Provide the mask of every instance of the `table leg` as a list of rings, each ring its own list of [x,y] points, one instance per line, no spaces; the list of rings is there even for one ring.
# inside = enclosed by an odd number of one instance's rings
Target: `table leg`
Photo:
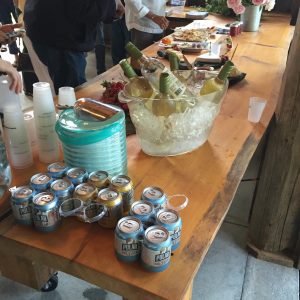
[[[2,252],[0,252],[0,274],[10,279],[26,285],[38,290],[40,290],[43,285],[51,278],[53,273],[56,271],[48,267],[26,259],[21,257],[12,255]]]

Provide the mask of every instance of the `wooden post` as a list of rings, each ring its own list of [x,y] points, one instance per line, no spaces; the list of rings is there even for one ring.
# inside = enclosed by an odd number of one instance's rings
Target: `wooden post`
[[[276,120],[270,128],[270,134],[262,169],[250,224],[249,242],[248,245],[252,253],[266,260],[271,260],[283,264],[290,265],[291,259],[297,267],[299,258],[299,247],[300,217],[300,102],[300,20],[298,19],[292,43],[282,84],[279,102],[276,113]],[[280,82],[274,82],[274,84],[280,84]]]

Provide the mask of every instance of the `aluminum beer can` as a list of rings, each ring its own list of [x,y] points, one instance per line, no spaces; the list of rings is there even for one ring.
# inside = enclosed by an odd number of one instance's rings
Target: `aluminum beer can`
[[[50,164],[47,169],[48,169],[48,173],[51,177],[55,179],[59,179],[63,178],[66,173],[68,169],[68,168],[64,163],[60,162],[57,162]]]
[[[46,173],[39,173],[34,175],[33,175],[30,180],[30,184],[33,189],[39,193],[47,190],[50,188],[52,181],[53,183],[53,178],[49,175]]]
[[[97,188],[92,185],[92,184],[87,183],[83,183],[81,184],[80,184],[75,188],[73,196],[74,198],[78,198],[82,200],[86,205],[90,204],[91,202],[97,198],[97,192],[98,194]]]
[[[170,263],[171,251],[171,245],[172,245],[170,236],[168,230],[161,226],[156,225],[150,227],[145,231],[144,240],[142,245],[141,258],[143,267],[147,270],[153,272],[159,272],[164,271],[168,267]]]
[[[34,193],[33,189],[28,186],[21,186],[12,191],[11,202],[11,203],[13,214],[17,222],[24,225],[32,225],[33,222],[32,217],[32,201],[34,194]]]
[[[133,216],[137,218],[142,222],[145,229],[153,225],[154,225],[155,219],[155,212],[154,207],[152,203],[147,201],[137,201],[133,203],[130,210],[129,215]]]
[[[109,186],[109,175],[107,172],[103,171],[93,171],[95,172],[90,173],[89,177],[88,182],[99,189],[105,188]]]
[[[58,199],[53,192],[42,192],[33,197],[33,218],[34,224],[37,230],[45,232],[49,232],[54,231],[58,227],[60,223],[59,206]]]
[[[156,215],[156,223],[161,226],[162,226],[168,230],[172,241],[172,251],[176,250],[179,247],[180,243],[181,234],[182,226],[182,221],[179,215],[175,210],[169,209],[161,209]]]
[[[140,258],[141,248],[141,241],[143,237],[143,226],[140,220],[136,218],[131,216],[127,216],[119,220],[115,230],[115,248],[116,256],[122,261],[127,262],[131,262],[136,261]]]
[[[148,187],[146,187],[143,191],[141,197],[142,200],[146,200],[152,203],[155,209],[158,210],[165,207],[166,205],[167,198],[166,195],[162,189],[158,187],[152,186]]]
[[[87,172],[84,168],[71,168],[66,172],[66,176],[73,184],[75,186],[82,183],[86,181],[88,177],[88,173]]]
[[[99,191],[97,199],[97,202],[106,206],[107,207],[107,211],[103,218],[98,221],[99,225],[106,228],[115,228],[118,222],[122,217],[123,208],[122,205],[122,197],[120,193],[110,188],[106,188]]]
[[[126,214],[129,212],[131,206],[134,201],[134,192],[133,183],[130,177],[123,175],[116,175],[118,176],[114,176],[111,180],[111,184],[110,186],[117,191],[122,194],[123,209],[123,213]]]
[[[66,179],[58,179],[51,183],[51,191],[55,194],[59,201],[59,204],[68,199],[72,197],[74,189],[74,186],[71,181],[70,181]]]

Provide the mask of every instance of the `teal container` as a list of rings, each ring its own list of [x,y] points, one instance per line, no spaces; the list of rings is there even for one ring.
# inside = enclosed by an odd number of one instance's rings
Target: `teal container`
[[[111,176],[122,174],[127,174],[127,154],[126,145],[125,114],[121,109],[114,109],[118,111],[113,115],[105,120],[87,119],[80,119],[73,109],[64,110],[60,115],[55,128],[62,145],[65,164],[71,167],[81,167],[85,169],[89,172],[100,170],[106,171]]]

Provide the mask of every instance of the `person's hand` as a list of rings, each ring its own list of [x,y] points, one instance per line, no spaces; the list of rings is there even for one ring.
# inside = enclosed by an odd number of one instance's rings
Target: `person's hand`
[[[0,59],[0,71],[8,74],[8,75],[12,80],[12,82],[10,86],[10,90],[15,91],[16,94],[21,93],[22,89],[22,80],[20,75],[17,71],[12,65],[12,64],[7,61]]]
[[[115,19],[117,19],[121,18],[124,14],[125,12],[125,8],[120,0],[116,0],[116,12]]]
[[[16,23],[14,24],[3,24],[0,26],[0,30],[5,33],[11,32],[15,30],[13,29],[20,28],[24,25],[21,23]]]
[[[4,32],[0,30],[0,44],[7,44],[9,43],[9,39],[5,32]]]
[[[147,16],[155,23],[160,26],[160,28],[164,30],[168,28],[169,22],[166,17],[157,15],[152,13]]]

